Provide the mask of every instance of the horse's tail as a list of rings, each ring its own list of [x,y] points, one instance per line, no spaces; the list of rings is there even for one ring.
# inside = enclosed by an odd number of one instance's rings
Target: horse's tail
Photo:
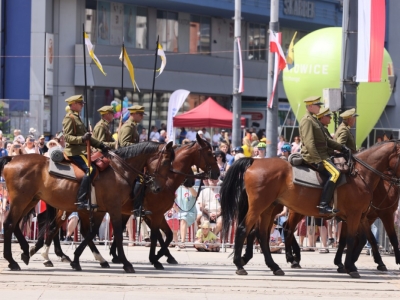
[[[220,191],[221,209],[221,213],[223,225],[222,232],[223,230],[223,236],[227,236],[232,221],[236,219],[243,219],[247,213],[248,207],[247,194],[243,185],[243,179],[245,171],[251,166],[254,160],[253,158],[241,158],[232,165],[227,172]]]
[[[13,157],[11,156],[3,156],[5,157],[0,157],[0,176],[2,175],[3,171],[5,165],[11,161]]]

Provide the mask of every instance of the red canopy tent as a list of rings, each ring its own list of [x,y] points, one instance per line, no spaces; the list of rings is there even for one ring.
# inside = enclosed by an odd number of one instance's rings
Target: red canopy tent
[[[220,105],[211,98],[206,99],[202,104],[191,110],[178,116],[173,118],[173,123],[174,127],[203,127],[226,128],[232,128],[232,122],[233,116],[232,112],[231,112]],[[241,117],[241,124],[245,126],[245,118]]]

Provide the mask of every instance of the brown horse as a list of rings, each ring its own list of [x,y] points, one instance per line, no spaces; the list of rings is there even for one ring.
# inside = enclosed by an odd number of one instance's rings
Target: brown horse
[[[168,262],[172,264],[177,263],[168,250],[168,246],[172,240],[172,231],[165,220],[164,213],[172,207],[175,197],[175,192],[179,186],[185,180],[197,177],[203,178],[208,177],[215,179],[219,177],[219,169],[209,143],[197,136],[197,141],[189,144],[178,147],[175,151],[175,158],[172,164],[172,168],[167,177],[166,188],[160,194],[155,194],[150,190],[146,190],[144,202],[144,208],[153,212],[144,219],[151,229],[151,246],[149,259],[156,269],[163,269],[163,265],[157,261],[165,254],[168,258]],[[127,201],[122,208],[122,218],[124,225],[130,216],[133,208],[133,201]],[[108,267],[108,263],[102,258],[95,245],[87,239],[85,239],[94,254],[95,258],[100,261],[101,267]],[[61,219],[62,212],[58,213],[57,229],[47,236],[45,253],[48,252],[52,237],[56,234],[63,221]],[[79,258],[86,245],[81,244],[74,254],[74,259],[71,265],[77,270],[81,269],[79,263]],[[87,216],[81,216],[81,212],[79,212],[82,232],[87,231],[89,226]],[[110,254],[114,255],[113,262],[120,262],[116,255],[116,240],[114,239]],[[105,213],[94,213],[95,223],[100,224]],[[199,174],[194,176],[191,167],[196,166],[206,172],[201,175]],[[153,240],[158,238],[161,248],[155,256],[156,240],[153,244]],[[166,235],[166,241],[164,241],[159,233],[159,229],[163,230]],[[61,249],[57,249],[58,256],[65,257]],[[37,247],[30,252],[32,256],[41,247]],[[47,254],[41,254],[46,258],[45,266],[49,260]]]
[[[273,217],[273,209],[268,209],[274,203],[281,204],[303,215],[320,217],[318,207],[321,190],[295,185],[292,181],[292,168],[290,164],[278,158],[263,159],[241,158],[228,171],[221,189],[221,203],[224,232],[228,232],[231,221],[237,218],[237,224],[234,253],[234,262],[238,269],[236,273],[240,275],[247,275],[242,262],[241,253],[244,241],[254,227],[259,222],[260,245],[264,253],[268,250],[269,242],[267,238],[269,235],[268,228]],[[384,171],[395,168],[396,174],[400,156],[400,145],[398,141],[388,141],[374,146],[354,156],[355,161],[354,165],[355,177],[348,177],[348,183],[338,188],[338,208],[340,212],[336,215],[347,222],[347,245],[348,251],[345,262],[345,267],[352,277],[358,278],[359,274],[352,258],[354,243],[354,238],[360,225],[364,231],[368,226],[362,217],[366,214],[372,199],[372,193],[381,178],[385,178]],[[277,274],[284,273],[272,259],[266,258],[267,265]],[[398,181],[397,177],[392,179],[397,185]]]
[[[29,261],[29,246],[17,225],[23,216],[41,199],[52,206],[64,211],[76,211],[76,197],[79,186],[79,182],[54,176],[48,173],[48,158],[38,155],[24,155],[13,157],[4,157],[0,159],[0,169],[6,182],[9,194],[10,210],[7,218],[4,223],[5,227],[4,242],[4,258],[9,261],[9,269],[14,270],[20,270],[19,264],[13,260],[11,249],[11,236],[14,231],[23,251],[21,258],[27,265]],[[133,184],[141,170],[145,167],[151,175],[152,188],[153,192],[159,192],[165,185],[170,167],[174,157],[172,142],[166,145],[152,142],[146,142],[118,149],[111,157],[111,167],[101,173],[94,182],[96,189],[96,198],[99,211],[109,211],[114,230],[114,236],[117,242],[119,257],[124,266],[124,270],[130,274],[135,271],[124,255],[122,241],[122,232],[121,209],[123,204],[129,200]]]

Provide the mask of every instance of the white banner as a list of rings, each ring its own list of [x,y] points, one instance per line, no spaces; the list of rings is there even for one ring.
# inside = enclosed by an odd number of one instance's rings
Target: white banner
[[[167,135],[168,141],[173,141],[174,145],[175,143],[175,137],[173,131],[173,118],[178,112],[180,108],[185,101],[187,97],[190,93],[191,92],[186,90],[180,89],[182,90],[177,90],[172,93],[170,97],[168,107],[167,128]]]
[[[46,43],[45,44],[46,53],[45,62],[45,85],[44,92],[45,96],[52,96],[53,94],[53,85],[54,63],[54,35],[50,33],[46,33],[45,36]]]

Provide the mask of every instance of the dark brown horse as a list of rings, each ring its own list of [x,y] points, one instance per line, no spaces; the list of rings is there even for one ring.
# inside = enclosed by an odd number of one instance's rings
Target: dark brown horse
[[[7,218],[4,223],[5,227],[4,242],[4,258],[9,261],[9,269],[14,270],[20,270],[18,263],[14,261],[11,251],[11,236],[14,231],[23,251],[21,258],[27,265],[29,261],[29,246],[17,225],[23,216],[41,199],[52,206],[64,211],[76,211],[75,204],[79,183],[75,181],[57,177],[48,173],[48,158],[38,155],[24,155],[13,157],[4,157],[0,159],[0,170],[3,174],[9,194],[10,210]],[[159,192],[165,185],[170,167],[174,157],[172,142],[166,145],[152,142],[145,142],[139,144],[118,149],[114,152],[117,156],[111,155],[111,168],[107,169],[98,176],[94,183],[96,187],[96,199],[99,206],[99,211],[108,211],[111,218],[118,247],[119,258],[124,265],[124,271],[131,273],[135,271],[124,255],[122,240],[122,229],[121,210],[122,206],[129,198],[135,179],[145,166],[151,175],[152,187],[153,192]]]
[[[237,224],[234,253],[234,262],[238,269],[236,273],[240,275],[246,275],[243,265],[241,254],[244,240],[259,221],[260,245],[264,253],[268,251],[269,243],[268,237],[269,233],[268,229],[274,216],[273,209],[268,209],[275,203],[283,205],[303,215],[320,217],[317,205],[322,191],[297,185],[292,182],[292,168],[290,164],[278,158],[264,159],[255,160],[250,158],[241,158],[228,171],[221,190],[221,202],[224,233],[228,231],[230,223],[237,218]],[[355,177],[348,177],[348,183],[338,188],[338,208],[340,212],[336,215],[347,222],[347,245],[348,251],[345,262],[345,267],[352,277],[360,277],[352,258],[354,246],[354,239],[360,225],[364,231],[368,226],[364,220],[365,215],[372,200],[372,194],[380,179],[385,177],[383,172],[389,169],[398,169],[400,146],[399,141],[388,141],[374,146],[362,152],[355,155]],[[284,273],[273,260],[266,257],[266,264],[277,274]],[[397,185],[398,177],[392,179]]]
[[[164,213],[172,207],[175,197],[175,192],[179,186],[184,180],[191,179],[195,177],[209,177],[215,180],[219,175],[219,169],[212,151],[210,144],[197,136],[197,141],[189,144],[178,147],[175,151],[175,159],[172,164],[172,168],[167,177],[166,187],[160,194],[155,194],[147,188],[144,201],[144,208],[152,212],[152,214],[147,216],[145,220],[151,229],[151,246],[149,259],[156,269],[163,269],[163,265],[157,261],[164,255],[169,259],[166,261],[172,264],[177,263],[169,251],[168,246],[172,240],[172,231],[165,220]],[[130,216],[133,209],[133,201],[127,201],[122,208],[122,221],[124,225]],[[94,254],[95,258],[100,261],[101,266],[107,267],[108,265],[95,246],[89,239],[85,239]],[[84,247],[80,245],[74,254],[74,258],[72,265],[74,269],[80,270],[79,259]],[[62,223],[61,218],[62,212],[58,214],[57,229],[48,235],[46,242],[47,247],[44,253],[48,252],[48,248],[51,242],[51,238],[55,235]],[[81,229],[84,232],[88,230],[88,220],[87,216],[82,216],[80,211]],[[120,262],[116,255],[116,244],[114,239],[110,254],[114,255],[113,262]],[[191,166],[196,166],[205,172],[201,175],[193,176]],[[95,223],[100,224],[103,218],[104,214],[100,213],[94,213]],[[153,244],[153,239],[158,239],[160,243],[161,247],[156,256],[155,251],[157,240]],[[159,233],[159,229],[163,230],[166,235],[166,241],[164,241]],[[60,257],[65,256],[60,248],[57,251]],[[39,249],[38,247],[30,253],[33,255]],[[45,266],[48,259],[47,254],[42,255],[46,258]]]

